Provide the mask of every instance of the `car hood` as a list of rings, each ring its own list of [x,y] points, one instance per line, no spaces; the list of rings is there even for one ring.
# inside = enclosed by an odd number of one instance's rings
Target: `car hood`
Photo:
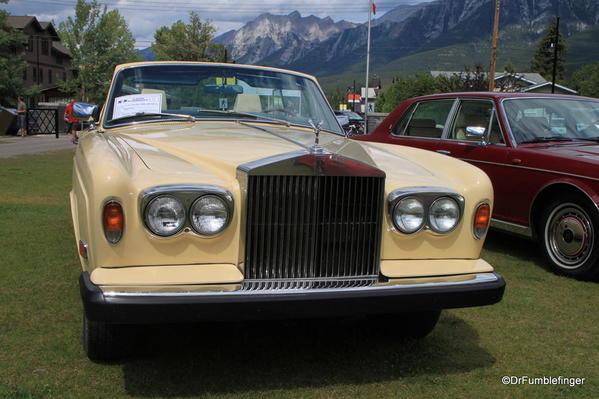
[[[527,148],[532,151],[542,151],[552,155],[576,159],[583,158],[599,161],[599,143],[596,144],[591,142],[569,143],[549,144],[551,145],[544,144],[540,145],[538,144],[533,147]]]
[[[223,180],[234,178],[239,165],[285,153],[301,150],[308,151],[315,143],[316,136],[313,129],[281,126],[269,124],[225,122],[201,122],[187,125],[178,124],[148,124],[106,131],[109,140],[115,142],[129,154],[126,158],[131,159],[131,152],[135,153],[151,171],[182,175],[192,174],[196,175],[202,171],[219,177]],[[351,158],[386,171],[389,177],[389,171],[395,170],[394,174],[418,177],[428,176],[434,179],[435,173],[407,155],[399,155],[371,143],[357,142],[338,135],[322,132],[319,136],[319,143],[325,151]]]

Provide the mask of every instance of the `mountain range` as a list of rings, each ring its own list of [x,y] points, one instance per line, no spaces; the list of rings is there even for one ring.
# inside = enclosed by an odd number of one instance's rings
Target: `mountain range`
[[[371,63],[373,70],[419,70],[420,64],[424,70],[454,68],[462,69],[466,62],[487,64],[495,4],[495,0],[437,0],[415,5],[399,5],[372,22],[372,42]],[[225,45],[235,62],[283,67],[323,76],[363,71],[366,51],[367,25],[343,21],[335,22],[330,17],[320,18],[312,15],[303,17],[296,11],[288,15],[262,14],[239,29],[226,32],[214,40]],[[561,17],[560,32],[567,38],[584,37],[586,41],[580,40],[572,42],[582,44],[582,49],[569,47],[569,54],[580,62],[599,61],[599,0],[503,0],[501,4],[499,60],[514,62],[516,67],[527,68],[538,41],[557,14]]]

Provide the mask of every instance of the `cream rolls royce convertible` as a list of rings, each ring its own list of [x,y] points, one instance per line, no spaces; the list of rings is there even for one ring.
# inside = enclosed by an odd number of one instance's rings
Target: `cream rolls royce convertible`
[[[468,164],[442,155],[408,147],[352,141],[346,137],[315,78],[307,75],[273,68],[216,63],[150,62],[117,66],[102,112],[78,103],[74,108],[80,118],[94,117],[94,125],[81,138],[74,159],[73,186],[70,197],[74,230],[81,263],[80,289],[84,311],[84,347],[90,360],[116,359],[128,351],[131,325],[254,319],[373,315],[399,336],[423,337],[433,329],[442,309],[493,304],[501,300],[506,282],[480,255],[493,205],[492,185],[484,172]]]

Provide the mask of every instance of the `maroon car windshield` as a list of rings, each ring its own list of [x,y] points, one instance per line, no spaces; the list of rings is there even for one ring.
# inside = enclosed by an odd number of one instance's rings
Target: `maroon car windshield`
[[[530,143],[585,140],[594,141],[599,141],[599,101],[588,99],[540,98],[519,98],[504,100],[503,105],[514,140],[519,144]]]

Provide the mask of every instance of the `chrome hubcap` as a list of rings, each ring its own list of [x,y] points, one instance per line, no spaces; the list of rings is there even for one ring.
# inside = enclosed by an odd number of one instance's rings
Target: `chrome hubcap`
[[[575,204],[569,203],[555,208],[549,217],[549,221],[546,226],[545,236],[550,255],[557,264],[564,268],[573,269],[581,266],[588,258],[592,252],[593,236],[593,229],[590,219],[584,210]]]

